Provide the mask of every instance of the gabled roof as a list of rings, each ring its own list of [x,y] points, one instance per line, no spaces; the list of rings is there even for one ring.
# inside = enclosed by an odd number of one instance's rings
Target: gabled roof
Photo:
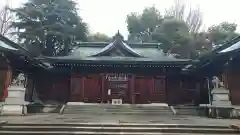
[[[160,50],[160,43],[129,43],[126,41],[124,41],[122,36],[118,32],[114,37],[111,43],[101,42],[82,42],[78,43],[78,48],[77,48],[72,52],[70,56],[64,56],[69,58],[67,59],[98,59],[94,57],[98,57],[107,58],[110,60],[114,60],[114,57],[134,57],[130,59],[134,60],[138,60],[133,58],[141,57],[149,60],[150,61],[157,61],[155,60],[162,61],[189,61],[189,58],[188,60],[184,59],[178,59],[173,56],[174,55],[169,54],[165,54],[161,48]],[[117,48],[124,52],[127,52],[127,54],[123,56],[109,56],[109,52],[115,51],[113,50]]]
[[[15,51],[17,53],[22,53],[27,54],[28,52],[27,50],[18,44],[17,44],[13,42],[7,38],[1,35],[0,36],[0,51]]]
[[[214,64],[218,64],[220,69],[229,59],[229,58],[236,55],[240,49],[240,36],[238,36],[233,39],[229,41],[227,41],[223,44],[219,46],[219,47],[208,53],[200,57],[196,63],[185,66],[186,67],[182,69],[185,71],[196,71],[203,68],[212,66]]]
[[[166,54],[159,48],[160,44],[158,43],[129,43],[123,40],[123,38],[118,32],[110,43],[100,42],[84,42],[78,43],[78,48],[75,49],[69,56],[47,57],[39,57],[39,60],[42,61],[53,64],[74,64],[72,65],[79,64],[104,64],[102,63],[109,64],[138,64],[143,65],[147,64],[168,65],[181,65],[181,67],[187,64],[191,63],[191,59],[178,59],[171,55],[167,54]]]
[[[115,40],[103,48],[98,52],[94,55],[92,56],[103,56],[109,52],[110,52],[115,48],[120,48],[129,53],[131,55],[129,56],[136,57],[141,57],[141,55],[134,50],[127,44],[123,41],[123,37],[121,36],[119,32],[115,35],[114,39]]]
[[[48,69],[48,65],[30,56],[28,50],[27,50],[18,44],[1,35],[0,36],[0,52],[3,52],[6,57],[7,57],[11,64],[15,66],[15,68],[18,68],[18,70],[27,70],[27,69],[29,65],[35,67],[40,67],[46,69]]]
[[[157,43],[127,43],[132,50],[134,50],[134,52],[138,54],[142,57],[157,58],[162,57],[166,57],[166,56],[160,48],[159,50],[159,46],[161,46]],[[78,48],[74,50],[71,54],[71,56],[78,57],[88,57],[97,56],[95,55],[102,51],[105,46],[109,45],[109,43],[105,42],[106,43],[100,42],[82,42],[78,44]],[[167,57],[172,57],[172,58],[174,57],[170,55]]]
[[[210,54],[215,53],[219,53],[224,50],[236,44],[240,41],[240,36],[238,36],[230,40],[225,41],[223,44],[217,46],[220,46],[218,47],[209,53],[212,53]]]
[[[234,51],[240,48],[240,41],[236,42],[238,43],[235,43],[232,45],[224,49],[223,49],[217,53],[225,53],[229,52]]]
[[[18,50],[18,49],[11,46],[2,41],[0,41],[0,50],[5,50],[14,51]]]

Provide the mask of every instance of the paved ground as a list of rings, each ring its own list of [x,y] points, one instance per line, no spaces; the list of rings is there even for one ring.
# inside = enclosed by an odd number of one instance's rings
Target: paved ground
[[[39,115],[19,116],[1,116],[0,119],[2,121],[7,121],[10,123],[149,123],[170,124],[188,124],[209,125],[224,125],[235,124],[240,125],[240,120],[220,119],[212,119],[203,117],[175,116],[143,116],[137,115],[139,116],[133,115],[101,115],[95,116],[91,115],[75,114],[62,115],[56,114],[40,114],[42,115],[37,114]]]

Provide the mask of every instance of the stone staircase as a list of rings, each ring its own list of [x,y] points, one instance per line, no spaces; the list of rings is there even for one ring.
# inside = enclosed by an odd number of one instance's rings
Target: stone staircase
[[[200,114],[198,107],[194,106],[174,106],[175,112],[176,110],[176,115],[186,115],[195,116],[199,116],[199,112]]]
[[[215,134],[221,135],[240,134],[239,130],[235,129],[230,126],[203,125],[190,125],[168,124],[137,124],[123,123],[111,124],[93,123],[89,123],[55,124],[43,124],[35,123],[11,124],[5,123],[7,124],[1,124],[0,134],[9,135],[66,135],[118,135],[122,134],[131,135],[183,135],[187,134],[198,135],[206,135]]]
[[[170,107],[168,106],[150,105],[152,104],[147,105],[125,104],[120,105],[104,104],[84,104],[80,105],[66,105],[62,112],[64,114],[84,114],[82,113],[89,114],[108,114],[106,115],[113,114],[119,114],[124,115],[122,114],[131,115],[173,115],[173,113]]]

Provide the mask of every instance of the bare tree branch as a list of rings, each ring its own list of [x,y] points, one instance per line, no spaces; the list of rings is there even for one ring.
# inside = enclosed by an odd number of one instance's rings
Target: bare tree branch
[[[6,36],[10,38],[11,38],[11,34],[9,33],[13,33],[11,32],[15,31],[15,29],[11,27],[11,25],[15,18],[14,15],[9,9],[8,5],[6,4],[5,6],[0,9],[0,34],[4,36]]]
[[[193,32],[194,33],[199,32],[199,31],[203,24],[203,19],[202,14],[199,7],[195,9],[191,8],[190,9],[187,13],[186,11],[186,7],[185,3],[181,3],[181,0],[175,0],[175,1],[172,7],[171,7],[165,11],[165,16],[168,17],[174,17],[176,19],[184,21],[188,26],[189,30],[189,32]]]

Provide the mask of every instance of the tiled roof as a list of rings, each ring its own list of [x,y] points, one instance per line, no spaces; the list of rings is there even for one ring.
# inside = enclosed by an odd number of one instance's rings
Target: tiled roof
[[[108,51],[109,51],[115,47],[118,46],[122,47],[125,50],[131,53],[132,55],[132,57],[142,57],[146,58],[150,60],[169,61],[181,61],[181,59],[178,59],[176,58],[172,55],[167,55],[159,48],[160,44],[158,43],[128,43],[122,39],[117,37],[116,36],[118,36],[118,33],[115,37],[116,39],[112,41],[114,42],[109,43],[99,42],[100,43],[95,42],[89,43],[91,42],[85,43],[87,42],[80,43],[78,48],[74,50],[68,58],[72,57],[74,60],[75,58],[82,59],[89,59],[86,57],[95,57],[104,56],[103,54]],[[110,59],[113,57],[111,56],[110,55],[108,59]]]
[[[235,54],[236,53],[231,53],[240,49],[240,36],[239,36],[229,41],[227,41],[223,44],[219,45],[212,51],[200,57],[196,63],[190,65],[184,66],[186,67],[182,69],[185,71],[195,71],[202,68],[212,65],[216,63],[226,63],[231,56]],[[221,62],[218,61],[221,60]]]

